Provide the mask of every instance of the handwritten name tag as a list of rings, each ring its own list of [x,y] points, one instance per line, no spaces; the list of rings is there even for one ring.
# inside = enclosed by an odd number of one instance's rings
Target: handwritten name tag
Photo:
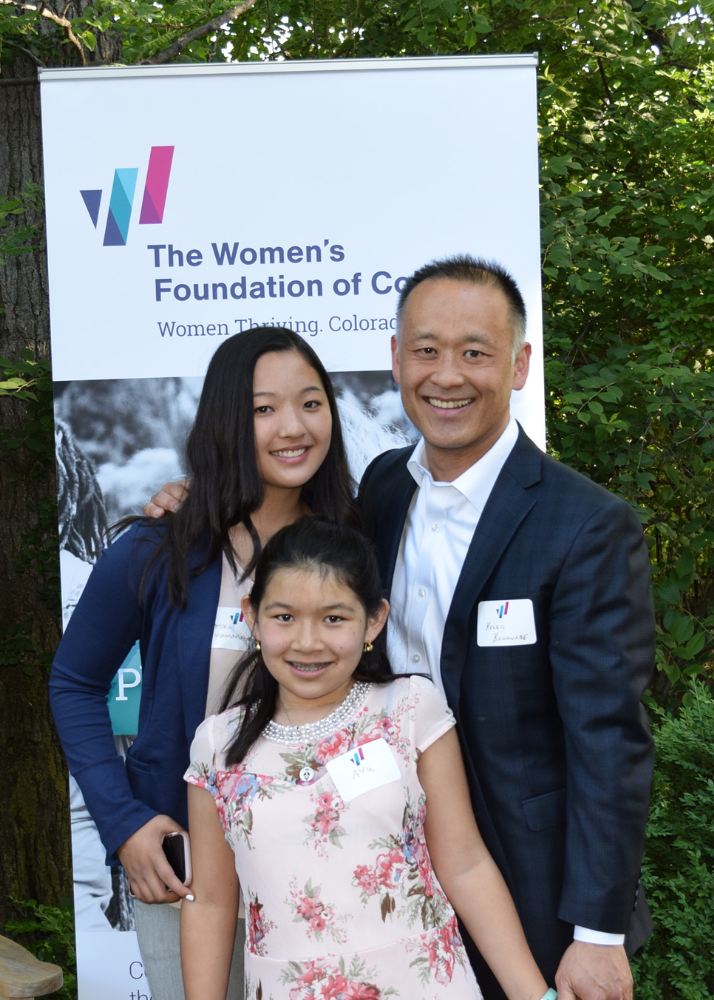
[[[366,792],[396,780],[400,778],[400,771],[392,750],[382,737],[347,752],[327,762],[326,767],[342,799],[347,802]]]
[[[242,614],[241,609],[227,606],[221,606],[217,608],[212,640],[212,648],[218,648],[244,651],[248,649],[251,633],[247,623]]]
[[[533,607],[531,599],[516,599],[479,602],[477,622],[477,646],[487,647],[523,645],[534,644],[537,640]]]

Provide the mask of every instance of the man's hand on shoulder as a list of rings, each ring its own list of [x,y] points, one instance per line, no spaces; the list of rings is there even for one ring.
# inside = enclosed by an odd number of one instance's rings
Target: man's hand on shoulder
[[[167,512],[175,512],[188,495],[190,484],[189,479],[184,479],[164,484],[162,488],[144,505],[143,512],[146,517],[160,518]]]
[[[574,941],[565,952],[561,960],[555,979],[559,1000],[633,1000],[633,980],[624,947],[615,945],[603,945]]]

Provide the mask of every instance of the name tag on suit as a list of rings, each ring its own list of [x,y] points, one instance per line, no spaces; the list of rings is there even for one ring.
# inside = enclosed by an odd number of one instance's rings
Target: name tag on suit
[[[327,762],[326,767],[340,795],[345,803],[366,792],[400,779],[400,772],[394,754],[383,737],[355,748]]]
[[[477,645],[481,647],[513,646],[535,644],[537,640],[532,599],[505,599],[479,602],[477,616]]]

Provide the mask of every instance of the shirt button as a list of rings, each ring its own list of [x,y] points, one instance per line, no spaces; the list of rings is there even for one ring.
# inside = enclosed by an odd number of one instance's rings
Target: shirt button
[[[422,598],[426,596],[426,592],[425,588],[421,587],[418,590],[418,596]]]
[[[411,658],[413,663],[418,663],[421,661],[421,657],[419,654],[415,653],[416,654],[413,654]]]
[[[437,523],[432,523],[431,527],[431,531],[434,532],[438,532],[439,530],[439,524]]]

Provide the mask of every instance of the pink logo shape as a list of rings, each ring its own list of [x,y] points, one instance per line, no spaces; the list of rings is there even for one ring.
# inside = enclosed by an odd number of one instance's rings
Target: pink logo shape
[[[157,224],[162,223],[171,169],[174,146],[152,146],[149,161],[139,222],[141,224]]]

